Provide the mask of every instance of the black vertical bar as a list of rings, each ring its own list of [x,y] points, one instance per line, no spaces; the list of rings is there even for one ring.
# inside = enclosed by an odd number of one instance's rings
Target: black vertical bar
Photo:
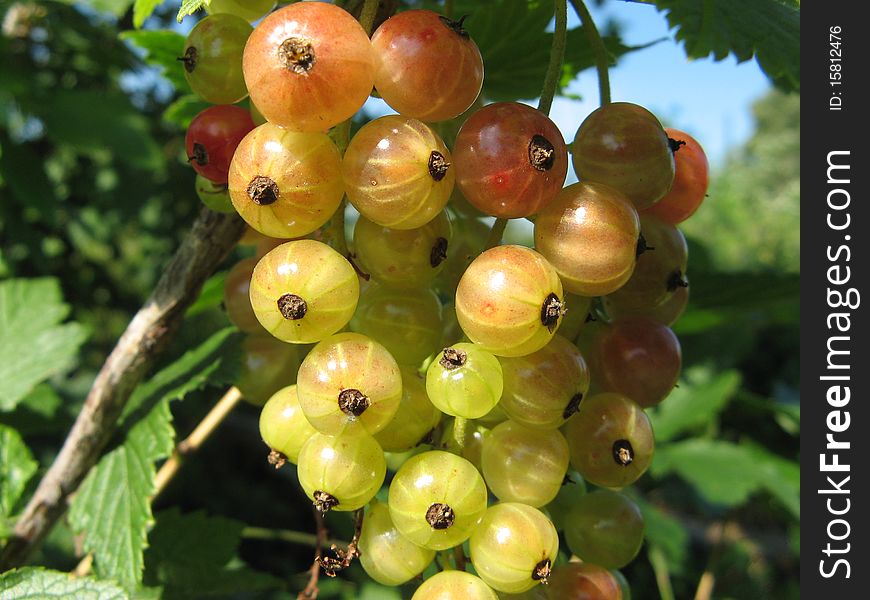
[[[865,351],[870,340],[861,295],[866,292],[870,254],[867,237],[870,169],[868,147],[870,98],[866,73],[870,60],[869,31],[861,15],[864,2],[836,1],[803,3],[801,58],[802,118],[801,166],[802,176],[801,213],[801,330],[802,462],[801,583],[803,598],[867,598],[869,577],[867,520],[870,483],[867,452],[869,435],[867,381],[870,377],[870,353]]]

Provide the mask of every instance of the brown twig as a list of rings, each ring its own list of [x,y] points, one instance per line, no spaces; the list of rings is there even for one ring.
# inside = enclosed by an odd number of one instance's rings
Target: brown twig
[[[462,571],[466,571],[467,560],[464,551],[462,544],[455,546],[453,551],[455,564],[457,570]]]
[[[355,528],[353,537],[346,549],[342,549],[337,545],[333,543],[330,547],[330,551],[334,556],[321,556],[315,560],[323,569],[326,575],[330,577],[335,577],[341,571],[349,567],[353,560],[359,556],[358,544],[361,532],[364,510],[359,508],[354,514],[354,524]]]
[[[203,284],[229,252],[244,232],[244,222],[236,215],[225,215],[203,209],[182,244],[168,264],[151,295],[132,320],[102,367],[60,452],[42,479],[17,523],[13,534],[0,555],[0,572],[24,564],[28,558],[41,544],[56,522],[67,510],[70,496],[79,486],[89,471],[96,463],[115,430],[115,425],[129,397],[173,337],[187,309],[197,297]]]
[[[313,600],[317,598],[319,593],[318,583],[319,579],[321,562],[322,550],[324,544],[328,536],[328,532],[325,526],[323,516],[317,508],[313,508],[313,512],[316,525],[316,531],[317,541],[315,547],[315,555],[312,565],[309,570],[309,580],[306,586],[297,596],[297,600]]]

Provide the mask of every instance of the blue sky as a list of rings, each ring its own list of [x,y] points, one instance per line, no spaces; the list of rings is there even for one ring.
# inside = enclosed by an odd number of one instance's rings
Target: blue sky
[[[706,150],[713,165],[720,164],[728,149],[744,141],[752,133],[753,123],[750,108],[752,102],[764,94],[770,87],[769,81],[754,60],[738,64],[732,56],[719,63],[709,59],[689,61],[681,45],[677,43],[664,15],[650,5],[611,0],[599,8],[590,5],[594,20],[602,27],[610,18],[620,23],[625,43],[632,45],[643,44],[664,37],[668,39],[647,49],[625,55],[610,72],[612,100],[640,103],[658,116],[665,126],[673,126],[686,131],[696,137]],[[598,90],[595,72],[590,70],[583,73],[569,86],[569,91],[583,96],[583,102],[557,99],[550,115],[570,141],[583,117],[598,106]],[[579,21],[573,12],[569,12],[569,28],[577,26]]]

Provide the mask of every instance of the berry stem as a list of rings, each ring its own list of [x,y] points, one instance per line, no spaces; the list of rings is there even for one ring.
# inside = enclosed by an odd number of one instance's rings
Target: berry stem
[[[454,16],[454,0],[445,0],[444,9],[444,14],[447,18],[452,20]]]
[[[339,206],[327,225],[324,232],[324,241],[343,256],[348,256],[349,252],[345,230],[345,213],[347,204],[347,200],[345,196],[342,200]]]
[[[464,451],[465,445],[468,422],[468,418],[455,417],[453,427],[453,436],[460,454]]]
[[[241,537],[245,539],[269,541],[279,541],[296,545],[309,546],[314,548],[318,547],[318,535],[310,533],[283,529],[271,529],[259,527],[246,527],[242,530]],[[332,539],[327,539],[324,543],[330,545],[334,544],[337,545],[347,546],[348,542],[342,540]]]
[[[315,599],[319,594],[319,590],[318,585],[321,567],[322,549],[326,542],[328,534],[322,514],[314,507],[312,511],[314,516],[316,526],[315,547],[315,555],[312,565],[309,569],[309,579],[304,589],[297,595],[297,600]]]
[[[711,529],[711,541],[713,546],[704,571],[699,581],[694,598],[696,600],[711,600],[715,586],[717,569],[719,561],[723,551],[723,536],[726,523],[722,521],[717,521]]]
[[[503,218],[497,218],[493,224],[488,238],[484,247],[484,251],[499,245],[502,239],[508,220]]]
[[[347,204],[347,198],[345,196],[324,229],[323,241],[329,245],[343,256],[347,256],[349,252],[346,236],[345,225],[345,215]],[[343,156],[349,144],[352,119],[348,119],[333,128],[329,134]]]
[[[467,560],[464,551],[463,547],[460,543],[459,545],[455,546],[453,550],[456,569],[460,571],[465,571],[466,569]]]
[[[219,426],[242,399],[242,394],[238,388],[231,387],[196,427],[190,435],[178,444],[170,457],[161,467],[155,476],[154,485],[154,492],[151,498],[152,502],[166,487],[181,467],[184,456],[191,454],[198,450],[204,442]]]
[[[374,22],[377,12],[379,4],[379,0],[366,0],[359,18],[359,22],[368,35],[371,36]]]
[[[657,585],[662,600],[675,600],[675,598],[671,583],[667,560],[659,547],[655,545],[651,545],[649,549],[649,559],[654,571]]]
[[[545,114],[549,114],[559,81],[565,52],[567,35],[567,0],[554,0],[555,31],[551,48],[550,59],[537,109]]]
[[[572,6],[577,13],[585,30],[588,41],[593,51],[595,58],[599,84],[600,102],[601,105],[607,104],[611,102],[610,86],[609,81],[609,71],[610,57],[598,30],[590,13],[583,0],[571,0]]]

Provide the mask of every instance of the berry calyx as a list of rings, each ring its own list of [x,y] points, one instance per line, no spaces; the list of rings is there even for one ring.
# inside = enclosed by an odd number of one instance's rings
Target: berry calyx
[[[333,496],[328,493],[321,490],[314,491],[314,507],[322,514],[324,514],[333,508],[339,505],[339,501]]]
[[[445,370],[452,370],[462,366],[466,363],[467,357],[467,352],[453,348],[445,348],[442,353],[442,357],[439,361],[439,363]]]
[[[279,45],[277,53],[280,61],[287,70],[299,75],[305,75],[312,69],[316,61],[314,49],[310,42],[302,38],[291,37],[286,39]]]
[[[559,319],[565,312],[563,304],[559,298],[555,293],[550,293],[547,297],[542,306],[541,313],[541,323],[548,328],[551,333],[555,330]]]
[[[629,466],[634,460],[634,452],[631,444],[629,440],[622,439],[614,442],[612,451],[614,460],[619,466]]]
[[[256,204],[262,206],[267,206],[272,204],[279,199],[280,191],[277,184],[269,177],[258,175],[252,179],[247,188],[247,196]]]
[[[547,171],[553,168],[555,161],[555,148],[551,142],[541,135],[535,134],[528,145],[529,161],[532,167],[540,171]]]
[[[357,389],[343,389],[338,396],[338,403],[340,410],[349,416],[360,417],[371,404],[370,399]]]
[[[543,584],[547,584],[550,575],[552,571],[551,567],[552,563],[549,558],[545,558],[536,565],[532,573],[532,580],[539,581]]]
[[[296,295],[287,293],[281,296],[277,301],[278,309],[283,317],[288,320],[297,320],[303,318],[307,312],[307,304],[302,298]]]
[[[433,529],[438,530],[443,530],[447,529],[453,525],[456,517],[449,505],[441,503],[434,503],[426,510],[426,520]]]

